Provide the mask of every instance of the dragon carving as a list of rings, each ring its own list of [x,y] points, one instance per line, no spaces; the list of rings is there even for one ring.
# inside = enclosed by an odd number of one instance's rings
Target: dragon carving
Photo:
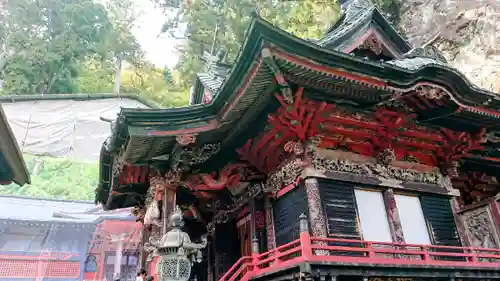
[[[188,178],[185,184],[194,194],[200,197],[210,198],[214,196],[211,192],[223,190],[225,188],[229,188],[229,189],[237,187],[242,180],[249,180],[254,179],[256,175],[249,172],[246,164],[237,163],[239,164],[231,164],[224,167],[219,172],[207,173],[200,173],[192,175]]]

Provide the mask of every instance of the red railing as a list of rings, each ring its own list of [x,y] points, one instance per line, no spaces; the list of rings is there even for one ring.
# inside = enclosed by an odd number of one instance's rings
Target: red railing
[[[500,249],[494,249],[463,247],[405,244],[354,240],[310,237],[309,232],[301,232],[299,239],[263,253],[240,258],[218,281],[246,281],[253,277],[289,267],[305,261],[312,262],[329,262],[333,263],[340,262],[345,265],[350,263],[375,265],[379,264],[408,265],[434,265],[454,268],[481,267],[500,268]]]

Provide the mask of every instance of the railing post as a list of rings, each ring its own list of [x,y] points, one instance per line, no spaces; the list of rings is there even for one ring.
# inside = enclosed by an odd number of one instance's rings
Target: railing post
[[[257,272],[259,269],[258,264],[259,246],[258,240],[255,236],[252,241],[252,270],[253,272]]]
[[[423,246],[422,249],[424,253],[423,256],[423,260],[426,261],[430,260],[429,249],[429,247],[425,246]]]
[[[299,217],[300,237],[300,243],[303,259],[308,259],[312,257],[311,236],[310,238],[309,228],[307,220],[307,216],[305,214],[301,214]]]
[[[366,247],[368,250],[368,257],[371,258],[375,257],[375,254],[372,243],[370,242],[366,242]]]
[[[477,257],[476,252],[473,247],[469,247],[469,253],[473,255],[471,256],[469,261],[473,263],[477,262]]]

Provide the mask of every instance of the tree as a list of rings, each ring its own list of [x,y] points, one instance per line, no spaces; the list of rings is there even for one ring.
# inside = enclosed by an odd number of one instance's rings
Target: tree
[[[170,36],[178,38],[179,27],[186,26],[186,32],[180,36],[184,43],[180,47],[182,55],[176,68],[184,79],[180,82],[185,89],[192,84],[195,73],[201,71],[203,64],[201,57],[205,51],[210,51],[224,45],[228,50],[229,61],[234,61],[244,39],[254,11],[258,10],[261,16],[280,28],[288,31],[297,36],[305,38],[316,38],[322,35],[325,29],[335,22],[338,17],[340,10],[337,0],[313,1],[314,0],[298,1],[246,0],[229,0],[225,1],[217,0],[153,0],[171,15],[162,30]]]
[[[159,69],[148,63],[143,63],[139,66],[134,66],[131,68],[126,69],[122,72],[121,81],[122,79],[121,91],[131,93],[140,93],[146,98],[154,101],[166,107],[174,107],[185,106],[188,104],[189,98],[188,91],[180,87],[175,82],[172,73],[163,69]]]
[[[131,31],[134,26],[138,16],[134,3],[130,0],[108,0],[107,8],[113,26],[113,30],[109,38],[107,46],[115,62],[115,81],[114,92],[119,94],[120,90],[120,83],[122,64],[124,60],[133,64],[144,58],[140,46]]]
[[[28,154],[23,154],[29,172],[31,176],[32,183],[21,187],[14,183],[4,186],[0,185],[0,194],[37,197],[42,198],[50,198],[72,200],[94,200],[94,191],[98,184],[98,172],[99,168],[97,163],[83,163],[72,161],[65,159],[61,159],[44,156],[36,156]]]
[[[1,23],[5,54],[2,65],[3,87],[4,92],[8,94],[32,94],[63,93],[75,91],[75,79],[78,74],[78,65],[81,60],[90,55],[94,55],[103,51],[102,45],[109,34],[112,27],[104,7],[89,0],[47,0],[43,1],[25,0],[3,0],[2,4]]]
[[[83,93],[109,93],[113,92],[114,86],[115,66],[111,60],[105,60],[97,56],[88,56],[84,61],[80,63],[79,68],[79,73],[77,81],[75,82],[77,91]]]

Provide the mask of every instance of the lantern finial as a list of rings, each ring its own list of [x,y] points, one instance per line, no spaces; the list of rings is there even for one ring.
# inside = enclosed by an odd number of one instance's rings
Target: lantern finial
[[[176,205],[170,216],[169,221],[170,226],[174,228],[179,228],[183,226],[184,226],[183,213],[179,206],[177,205]]]

